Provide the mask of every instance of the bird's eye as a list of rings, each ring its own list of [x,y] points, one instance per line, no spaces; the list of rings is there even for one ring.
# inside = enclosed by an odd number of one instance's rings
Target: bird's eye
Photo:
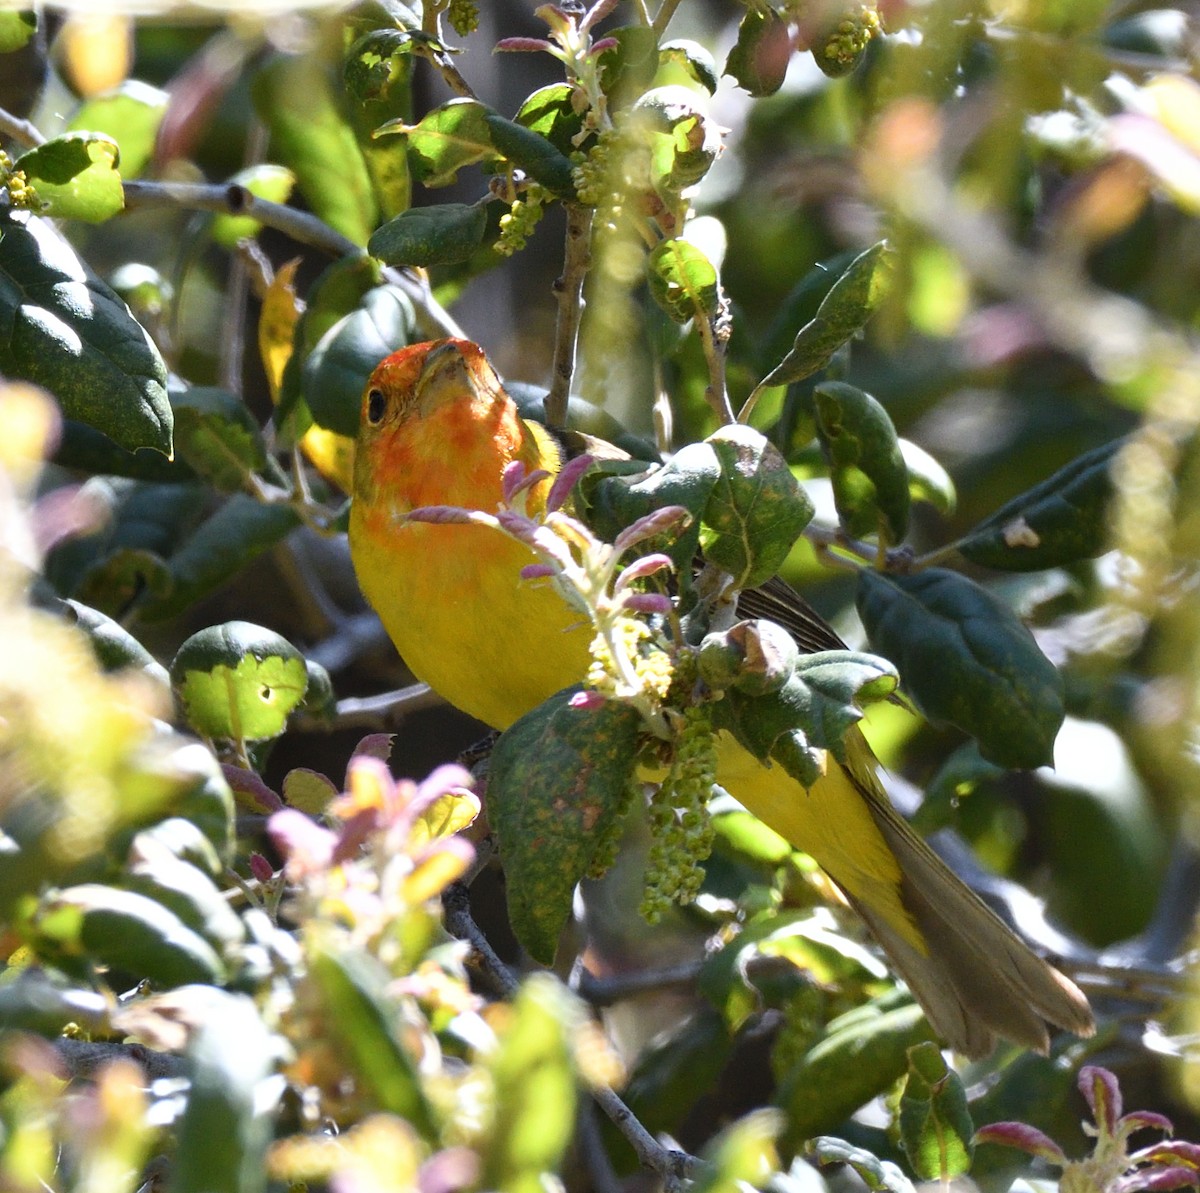
[[[366,412],[368,421],[372,424],[378,424],[384,416],[386,408],[386,398],[382,390],[373,387],[367,395],[367,405]]]

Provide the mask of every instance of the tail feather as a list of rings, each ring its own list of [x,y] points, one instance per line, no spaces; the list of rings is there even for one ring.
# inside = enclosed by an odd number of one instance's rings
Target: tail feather
[[[1059,1027],[1087,1037],[1094,1033],[1094,1021],[1085,995],[1067,978],[1037,955],[964,884],[894,810],[881,791],[863,790],[874,819],[898,861],[903,874],[902,899],[928,945],[928,953],[920,952],[885,918],[859,900],[851,899],[925,1010],[935,1031],[951,1046],[969,1056],[986,1055],[999,1036],[1044,1052],[1049,1048],[1049,1027]]]

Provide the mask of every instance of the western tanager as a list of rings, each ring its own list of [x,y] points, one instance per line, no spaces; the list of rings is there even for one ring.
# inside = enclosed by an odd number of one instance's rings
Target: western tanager
[[[491,526],[408,520],[417,507],[444,506],[495,512],[502,500],[503,471],[514,461],[555,475],[564,456],[547,428],[524,420],[479,346],[454,339],[405,347],[377,365],[363,392],[350,529],[351,552],[361,587],[411,671],[459,709],[500,730],[557,692],[581,681],[588,671],[591,630],[551,586],[530,584],[518,574],[534,560],[528,547]],[[946,1043],[969,1056],[986,1054],[999,1036],[1045,1051],[1051,1025],[1087,1036],[1095,1027],[1087,1000],[1074,984],[1035,954],[953,874],[893,808],[877,777],[878,764],[856,727],[848,734],[846,768],[829,756],[827,773],[808,790],[777,765],[765,767],[723,730],[719,738],[717,781],[753,814],[816,859],[868,925]],[[842,642],[792,590],[780,584],[742,595],[748,616],[769,616],[791,630],[803,650],[839,649]],[[527,498],[533,508],[546,497],[546,479]]]

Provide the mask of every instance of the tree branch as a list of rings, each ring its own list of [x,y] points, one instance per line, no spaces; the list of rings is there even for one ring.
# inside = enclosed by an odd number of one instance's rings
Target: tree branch
[[[584,303],[582,292],[584,282],[591,258],[591,229],[595,209],[578,203],[566,203],[567,221],[563,271],[554,286],[558,299],[558,312],[551,388],[545,400],[546,417],[550,426],[565,426],[569,393],[574,371],[578,335]]]

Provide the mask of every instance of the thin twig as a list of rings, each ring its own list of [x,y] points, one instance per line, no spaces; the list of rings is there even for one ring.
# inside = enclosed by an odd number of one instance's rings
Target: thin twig
[[[469,904],[469,888],[460,880],[449,885],[442,893],[442,901],[445,927],[454,937],[469,944],[483,976],[499,996],[509,1000],[518,992],[519,982],[515,974],[498,956],[482,931],[474,921]]]
[[[678,1189],[684,1181],[694,1179],[703,1174],[707,1167],[701,1160],[677,1149],[665,1147],[655,1139],[614,1090],[606,1086],[597,1086],[591,1092],[595,1101],[631,1145],[642,1165],[663,1177],[666,1190]]]
[[[574,371],[578,335],[584,303],[582,291],[591,258],[591,229],[595,209],[578,203],[566,203],[567,225],[565,240],[563,271],[554,286],[559,301],[551,387],[545,401],[546,418],[550,426],[565,426],[568,398]]]
[[[579,1105],[577,1114],[576,1143],[579,1161],[589,1178],[595,1193],[622,1193],[622,1183],[616,1173],[604,1145],[596,1115],[596,1108],[593,1103],[584,1101]]]
[[[596,977],[581,967],[573,984],[580,996],[593,1006],[605,1007],[638,994],[681,986],[690,986],[694,984],[703,966],[703,961],[697,960],[655,970],[637,971],[604,978]]]
[[[722,323],[727,321],[727,315],[723,309],[712,319],[697,317],[695,323],[700,336],[709,373],[709,384],[706,390],[706,398],[723,425],[732,424],[735,420],[727,390],[725,367],[725,348],[728,336],[722,334]]]
[[[0,108],[0,136],[5,136],[29,148],[35,147],[45,143],[46,139],[32,123],[16,116],[4,109]]]
[[[653,30],[659,38],[663,35],[681,1],[682,0],[664,0],[653,23]]]

